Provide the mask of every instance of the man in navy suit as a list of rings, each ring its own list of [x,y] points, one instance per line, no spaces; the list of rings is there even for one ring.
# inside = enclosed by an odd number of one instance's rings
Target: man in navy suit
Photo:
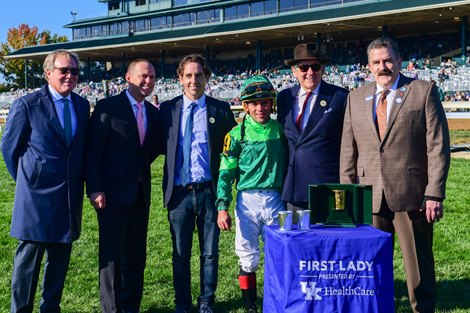
[[[325,64],[328,59],[323,55],[317,45],[310,43],[303,43],[296,46],[294,50],[294,59],[286,60],[285,63],[290,66],[293,74],[300,84],[280,92],[277,97],[278,119],[282,125],[289,145],[289,155],[288,170],[284,183],[282,197],[287,203],[288,210],[294,211],[302,209],[308,209],[308,185],[324,183],[339,183],[339,164],[340,146],[344,113],[345,109],[347,90],[327,83],[321,79],[325,71]]]
[[[149,218],[151,183],[150,165],[158,155],[162,146],[160,112],[150,103],[144,99],[154,91],[155,81],[155,71],[153,66],[148,60],[136,59],[129,64],[125,77],[129,88],[118,95],[100,100],[92,114],[88,135],[87,150],[87,193],[97,213],[99,226],[99,270],[101,312],[138,313],[142,298],[146,260],[147,230]]]
[[[42,260],[45,252],[47,258],[44,268],[43,286],[40,312],[60,312],[60,303],[66,275],[68,269],[73,241],[79,238],[81,227],[84,178],[84,158],[86,131],[89,115],[89,102],[71,91],[77,86],[79,60],[77,55],[64,50],[56,50],[47,56],[43,65],[44,73],[47,83],[39,90],[15,101],[9,113],[3,135],[2,151],[6,167],[16,183],[16,187],[10,235],[20,240],[15,254],[12,281],[11,312],[32,312]]]
[[[160,107],[164,123],[164,132],[167,143],[166,157],[163,181],[164,203],[167,208],[173,247],[173,281],[175,292],[176,312],[190,312],[192,304],[190,263],[193,234],[196,224],[198,231],[200,258],[200,295],[198,299],[200,313],[212,313],[218,274],[218,246],[220,230],[217,225],[216,190],[220,160],[225,135],[237,124],[228,104],[205,95],[205,86],[212,73],[203,57],[196,55],[189,55],[182,59],[177,70],[180,82],[183,86],[183,95],[162,103]]]

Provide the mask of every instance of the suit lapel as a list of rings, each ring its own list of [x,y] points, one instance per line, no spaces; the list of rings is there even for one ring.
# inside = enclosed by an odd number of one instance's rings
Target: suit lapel
[[[372,131],[375,135],[378,143],[380,143],[380,140],[377,127],[376,126],[374,115],[375,109],[374,107],[375,103],[375,91],[376,85],[375,83],[371,83],[364,88],[364,95],[363,93],[366,108],[366,112],[365,116],[366,116],[370,127]]]
[[[305,128],[302,134],[308,134],[316,126],[319,121],[324,115],[325,110],[328,109],[330,102],[331,98],[326,91],[325,84],[323,81],[319,89],[319,93],[317,96]]]
[[[45,85],[41,91],[41,103],[43,107],[43,111],[47,118],[48,122],[55,134],[59,137],[63,144],[65,149],[66,145],[64,131],[62,126],[60,122],[52,100],[48,90],[48,85]]]
[[[174,123],[170,129],[168,130],[172,133],[168,135],[170,138],[174,138],[174,140],[170,140],[169,142],[170,148],[169,146],[168,151],[174,151],[174,156],[171,158],[173,163],[173,169],[174,171],[174,166],[177,155],[177,149],[179,137],[181,112],[183,103],[183,97],[181,96],[175,101],[175,105],[171,106],[171,110],[172,120]]]
[[[212,104],[212,99],[206,95],[206,101],[207,111],[206,109],[207,115],[207,120],[208,140],[208,150],[209,156],[211,156],[211,149],[212,151],[211,142],[212,134],[217,130],[215,126],[216,117],[217,113],[217,108],[213,105]]]
[[[389,132],[394,123],[399,111],[402,108],[403,104],[411,89],[412,88],[408,85],[412,80],[405,77],[400,74],[399,80],[395,96],[392,102],[392,106],[388,120],[387,127],[385,135],[385,140]]]
[[[130,126],[133,133],[134,141],[138,147],[141,147],[140,143],[140,139],[137,125],[137,121],[134,112],[133,108],[128,97],[127,96],[125,91],[123,91],[120,95],[121,98],[118,104],[122,106],[121,109],[123,111],[124,119],[128,121]]]

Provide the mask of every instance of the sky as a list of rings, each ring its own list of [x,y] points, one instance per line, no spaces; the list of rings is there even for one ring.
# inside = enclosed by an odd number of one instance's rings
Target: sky
[[[40,32],[44,30],[50,30],[52,34],[66,35],[71,41],[72,37],[71,29],[67,28],[63,28],[63,26],[72,22],[73,18],[71,12],[77,12],[76,16],[76,20],[89,18],[107,16],[107,4],[94,0],[3,0],[0,9],[0,42],[5,43],[7,35],[8,29],[13,27],[17,28],[21,24],[28,24],[30,27],[37,26]]]

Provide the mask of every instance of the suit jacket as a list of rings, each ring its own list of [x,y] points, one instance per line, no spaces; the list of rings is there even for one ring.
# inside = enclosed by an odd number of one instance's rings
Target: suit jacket
[[[389,117],[386,132],[382,143],[379,138],[373,115],[375,83],[364,86],[350,93],[344,122],[341,155],[341,183],[358,183],[373,186],[373,212],[378,213],[384,195],[391,210],[396,212],[417,210],[421,207],[424,196],[445,199],[445,187],[450,161],[450,147],[448,126],[444,110],[440,101],[437,87],[432,83],[421,80],[416,80],[400,75],[397,92],[391,104],[392,108]]]
[[[342,126],[347,94],[347,90],[322,81],[319,89],[319,93],[304,130],[300,132],[294,123],[293,114],[293,109],[300,86],[298,85],[280,92],[277,97],[278,119],[282,125],[289,145],[289,156],[288,169],[283,188],[282,199],[288,202],[308,202],[308,185],[323,183],[339,183],[339,160]]]
[[[147,128],[144,143],[141,147],[138,131],[137,123],[132,106],[124,90],[118,95],[100,100],[93,111],[88,132],[87,151],[87,195],[97,192],[105,192],[107,206],[119,205],[123,206],[130,205],[135,198],[139,185],[142,181],[145,205],[150,206],[151,177],[150,166],[163,149],[161,130],[160,112],[149,102],[145,101]]]
[[[8,116],[3,136],[2,152],[7,169],[16,183],[16,187],[10,236],[23,240],[58,243],[70,243],[78,238],[81,229],[84,177],[84,158],[86,131],[89,115],[89,104],[87,100],[74,93],[70,94],[77,121],[77,128],[70,147],[66,144],[64,133],[46,84],[40,90],[16,100],[13,104]]]
[[[220,153],[222,153],[223,145],[225,136],[236,124],[233,113],[230,109],[228,103],[206,96],[207,114],[207,124],[209,147],[210,167],[212,178],[212,184],[215,191],[217,187],[218,173],[220,163]],[[164,168],[164,174],[162,186],[164,195],[164,205],[167,206],[171,198],[173,191],[175,166],[180,128],[180,118],[183,101],[183,95],[164,102],[160,106],[160,111],[162,112],[166,145],[166,158]]]

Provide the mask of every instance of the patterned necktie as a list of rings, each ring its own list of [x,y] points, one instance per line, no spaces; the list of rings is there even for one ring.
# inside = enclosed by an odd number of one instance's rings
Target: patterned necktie
[[[304,115],[307,105],[309,99],[312,93],[310,90],[306,95],[305,98],[302,108],[302,110],[300,111],[298,116],[296,120],[296,125],[300,132],[302,129],[302,119]]]
[[[385,132],[387,125],[387,96],[389,92],[389,90],[384,90],[381,92],[381,96],[378,103],[376,111],[377,117],[377,123],[379,134],[380,139],[383,140],[385,133]]]
[[[193,116],[194,110],[197,105],[194,101],[190,105],[190,110],[187,117],[184,135],[183,146],[183,166],[181,170],[180,175],[181,184],[184,186],[188,185],[190,182],[190,172],[191,150],[192,133],[193,127]]]
[[[64,105],[63,110],[64,131],[64,135],[67,146],[68,147],[70,147],[72,140],[72,125],[70,107],[70,103],[68,99],[67,98],[63,98],[61,99]]]
[[[145,137],[145,124],[144,119],[145,121],[143,110],[143,103],[138,103],[136,104],[137,108],[137,112],[136,117],[140,143],[142,147]]]

